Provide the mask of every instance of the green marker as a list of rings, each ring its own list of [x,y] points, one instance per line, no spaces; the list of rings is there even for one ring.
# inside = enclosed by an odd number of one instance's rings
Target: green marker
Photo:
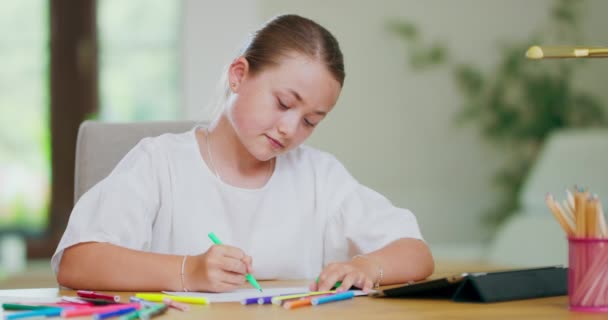
[[[246,278],[249,283],[255,288],[259,290],[261,292],[263,292],[262,288],[260,286],[254,277],[250,274],[246,274]],[[213,232],[209,232],[208,236],[212,241],[214,244],[221,245],[222,243]]]
[[[342,282],[341,281],[337,281],[332,288],[332,289],[336,289],[342,285]],[[317,276],[316,281],[317,284],[319,280],[319,279]]]
[[[58,308],[53,306],[35,305],[28,305],[12,303],[3,303],[2,305],[2,309],[5,310],[9,310],[13,311],[14,310],[24,311],[29,310],[38,310],[52,308]]]

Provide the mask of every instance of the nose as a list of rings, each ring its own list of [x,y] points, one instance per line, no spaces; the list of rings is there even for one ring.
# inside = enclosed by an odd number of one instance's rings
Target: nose
[[[293,136],[297,129],[299,122],[299,115],[294,112],[286,112],[280,119],[277,126],[277,129],[280,134],[288,138]]]

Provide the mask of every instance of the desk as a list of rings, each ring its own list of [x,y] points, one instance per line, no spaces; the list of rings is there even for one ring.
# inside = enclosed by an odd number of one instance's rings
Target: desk
[[[455,303],[448,300],[391,299],[379,298],[357,297],[352,300],[315,307],[305,307],[293,310],[286,310],[279,306],[262,305],[244,306],[239,303],[216,303],[206,306],[193,306],[189,312],[181,312],[173,309],[163,316],[154,319],[258,319],[262,320],[279,319],[347,319],[351,320],[362,319],[537,319],[607,319],[607,314],[591,314],[568,312],[567,307],[567,296],[487,304]],[[73,290],[61,290],[54,288],[47,289],[32,289],[0,290],[0,297],[13,296],[42,297],[56,297],[66,295],[76,296]],[[301,285],[304,283],[284,282],[261,283],[264,287]],[[117,292],[123,301],[127,301],[131,294],[123,292]]]
[[[173,309],[163,316],[154,319],[253,319],[267,320],[276,319],[346,319],[350,320],[365,319],[515,319],[548,319],[553,320],[566,319],[570,320],[601,319],[608,319],[608,314],[593,314],[569,312],[567,308],[567,296],[545,298],[486,304],[466,303],[456,303],[448,300],[396,299],[357,297],[352,300],[329,304],[316,307],[305,307],[292,310],[286,310],[278,306],[262,305],[244,306],[239,303],[216,303],[206,306],[193,306],[189,312],[181,312]],[[60,290],[56,288],[47,289],[30,289],[0,290],[0,298],[10,296],[41,297],[57,297],[65,295],[75,296],[75,292],[71,290]],[[438,277],[458,271],[489,271],[487,267],[462,269],[452,268],[439,268],[433,277]],[[284,286],[300,286],[308,284],[302,281],[273,281],[260,283],[263,287]],[[132,294],[124,292],[116,292],[125,302]]]

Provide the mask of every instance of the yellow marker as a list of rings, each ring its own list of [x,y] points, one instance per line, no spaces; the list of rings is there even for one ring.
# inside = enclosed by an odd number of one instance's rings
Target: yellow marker
[[[163,298],[168,298],[174,301],[192,304],[209,304],[209,300],[205,297],[195,297],[181,296],[161,294],[151,293],[136,293],[135,296],[144,300],[154,302],[163,302]]]
[[[272,298],[272,304],[279,305],[281,305],[282,301],[286,300],[299,298],[326,294],[332,293],[336,293],[335,289],[330,291],[324,291],[312,292],[297,294],[290,295],[278,296]]]

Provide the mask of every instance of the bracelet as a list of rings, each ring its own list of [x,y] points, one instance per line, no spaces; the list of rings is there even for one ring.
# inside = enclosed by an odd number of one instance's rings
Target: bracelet
[[[376,263],[370,258],[368,256],[362,255],[354,255],[351,260],[353,260],[356,258],[362,258],[367,260],[373,264],[376,268],[378,273],[375,281],[373,287],[375,289],[379,289],[380,285],[382,282],[384,274],[383,269],[381,265]]]
[[[181,270],[180,274],[181,280],[181,284],[184,292],[189,292],[189,291],[185,286],[185,264],[188,257],[188,255],[185,255],[183,258],[181,266]]]

